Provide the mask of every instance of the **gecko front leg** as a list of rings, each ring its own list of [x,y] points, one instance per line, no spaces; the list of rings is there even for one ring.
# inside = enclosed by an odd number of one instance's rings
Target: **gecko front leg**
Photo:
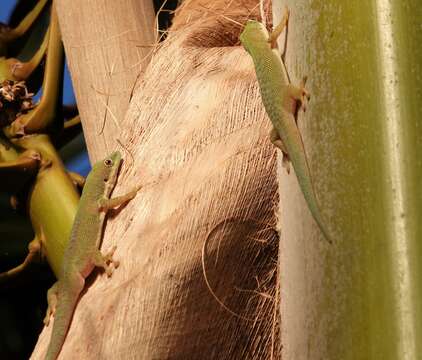
[[[106,212],[110,210],[126,203],[134,198],[141,187],[142,186],[140,186],[135,189],[124,195],[119,196],[114,198],[110,198],[110,199],[105,197],[99,200],[98,203],[98,207],[99,211],[101,211]]]

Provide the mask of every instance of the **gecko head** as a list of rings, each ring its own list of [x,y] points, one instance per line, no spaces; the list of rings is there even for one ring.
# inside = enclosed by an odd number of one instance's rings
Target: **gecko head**
[[[268,32],[263,24],[257,21],[253,20],[248,20],[240,36],[240,40],[246,51],[250,52],[252,47],[256,47],[264,43],[267,47],[269,36]]]
[[[98,171],[101,171],[101,175],[105,182],[116,177],[117,175],[118,170],[119,170],[122,159],[121,153],[119,151],[115,151],[98,163]]]

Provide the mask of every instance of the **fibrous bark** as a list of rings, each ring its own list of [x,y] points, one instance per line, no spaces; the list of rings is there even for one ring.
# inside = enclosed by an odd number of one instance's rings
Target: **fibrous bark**
[[[122,264],[110,280],[103,276],[92,277],[78,304],[69,334],[62,351],[63,358],[163,359],[267,359],[279,357],[277,298],[276,290],[278,239],[275,214],[278,204],[275,152],[268,139],[270,125],[262,105],[251,60],[238,42],[241,25],[248,17],[259,18],[257,1],[212,2],[186,1],[176,14],[174,25],[165,42],[156,49],[135,93],[124,122],[124,133],[121,138],[128,152],[115,194],[119,194],[135,185],[144,185],[134,200],[114,218],[109,219],[102,249],[117,245],[116,257]],[[51,330],[46,328],[40,337],[34,360],[44,353]]]

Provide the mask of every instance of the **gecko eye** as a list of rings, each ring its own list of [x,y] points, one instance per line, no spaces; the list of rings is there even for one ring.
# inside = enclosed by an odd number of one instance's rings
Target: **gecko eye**
[[[105,159],[104,161],[104,165],[108,167],[111,167],[113,165],[113,161],[110,159]]]

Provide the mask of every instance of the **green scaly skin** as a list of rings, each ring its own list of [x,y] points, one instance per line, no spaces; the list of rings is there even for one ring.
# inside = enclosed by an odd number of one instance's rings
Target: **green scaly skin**
[[[253,60],[263,103],[267,113],[278,135],[278,139],[272,139],[274,144],[287,154],[294,168],[299,184],[311,213],[327,241],[332,242],[321,215],[316,198],[312,182],[308,163],[302,139],[296,123],[295,116],[297,105],[302,104],[309,96],[303,86],[299,88],[291,85],[284,64],[278,51],[272,45],[275,41],[261,23],[256,21],[248,21],[240,37],[240,41]]]
[[[109,209],[114,208],[130,200],[136,195],[137,189],[125,195],[110,199],[111,193],[116,183],[122,155],[117,151],[94,165],[86,180],[78,207],[71,233],[69,242],[65,251],[62,273],[58,280],[48,292],[48,307],[46,317],[44,321],[47,326],[51,315],[56,312],[51,337],[45,360],[54,360],[58,357],[66,337],[78,298],[84,287],[85,279],[96,266],[104,269],[109,277],[111,276],[113,268],[118,266],[117,262],[113,261],[112,257],[115,247],[107,254],[103,255],[99,250],[101,243],[103,226],[106,213]]]

